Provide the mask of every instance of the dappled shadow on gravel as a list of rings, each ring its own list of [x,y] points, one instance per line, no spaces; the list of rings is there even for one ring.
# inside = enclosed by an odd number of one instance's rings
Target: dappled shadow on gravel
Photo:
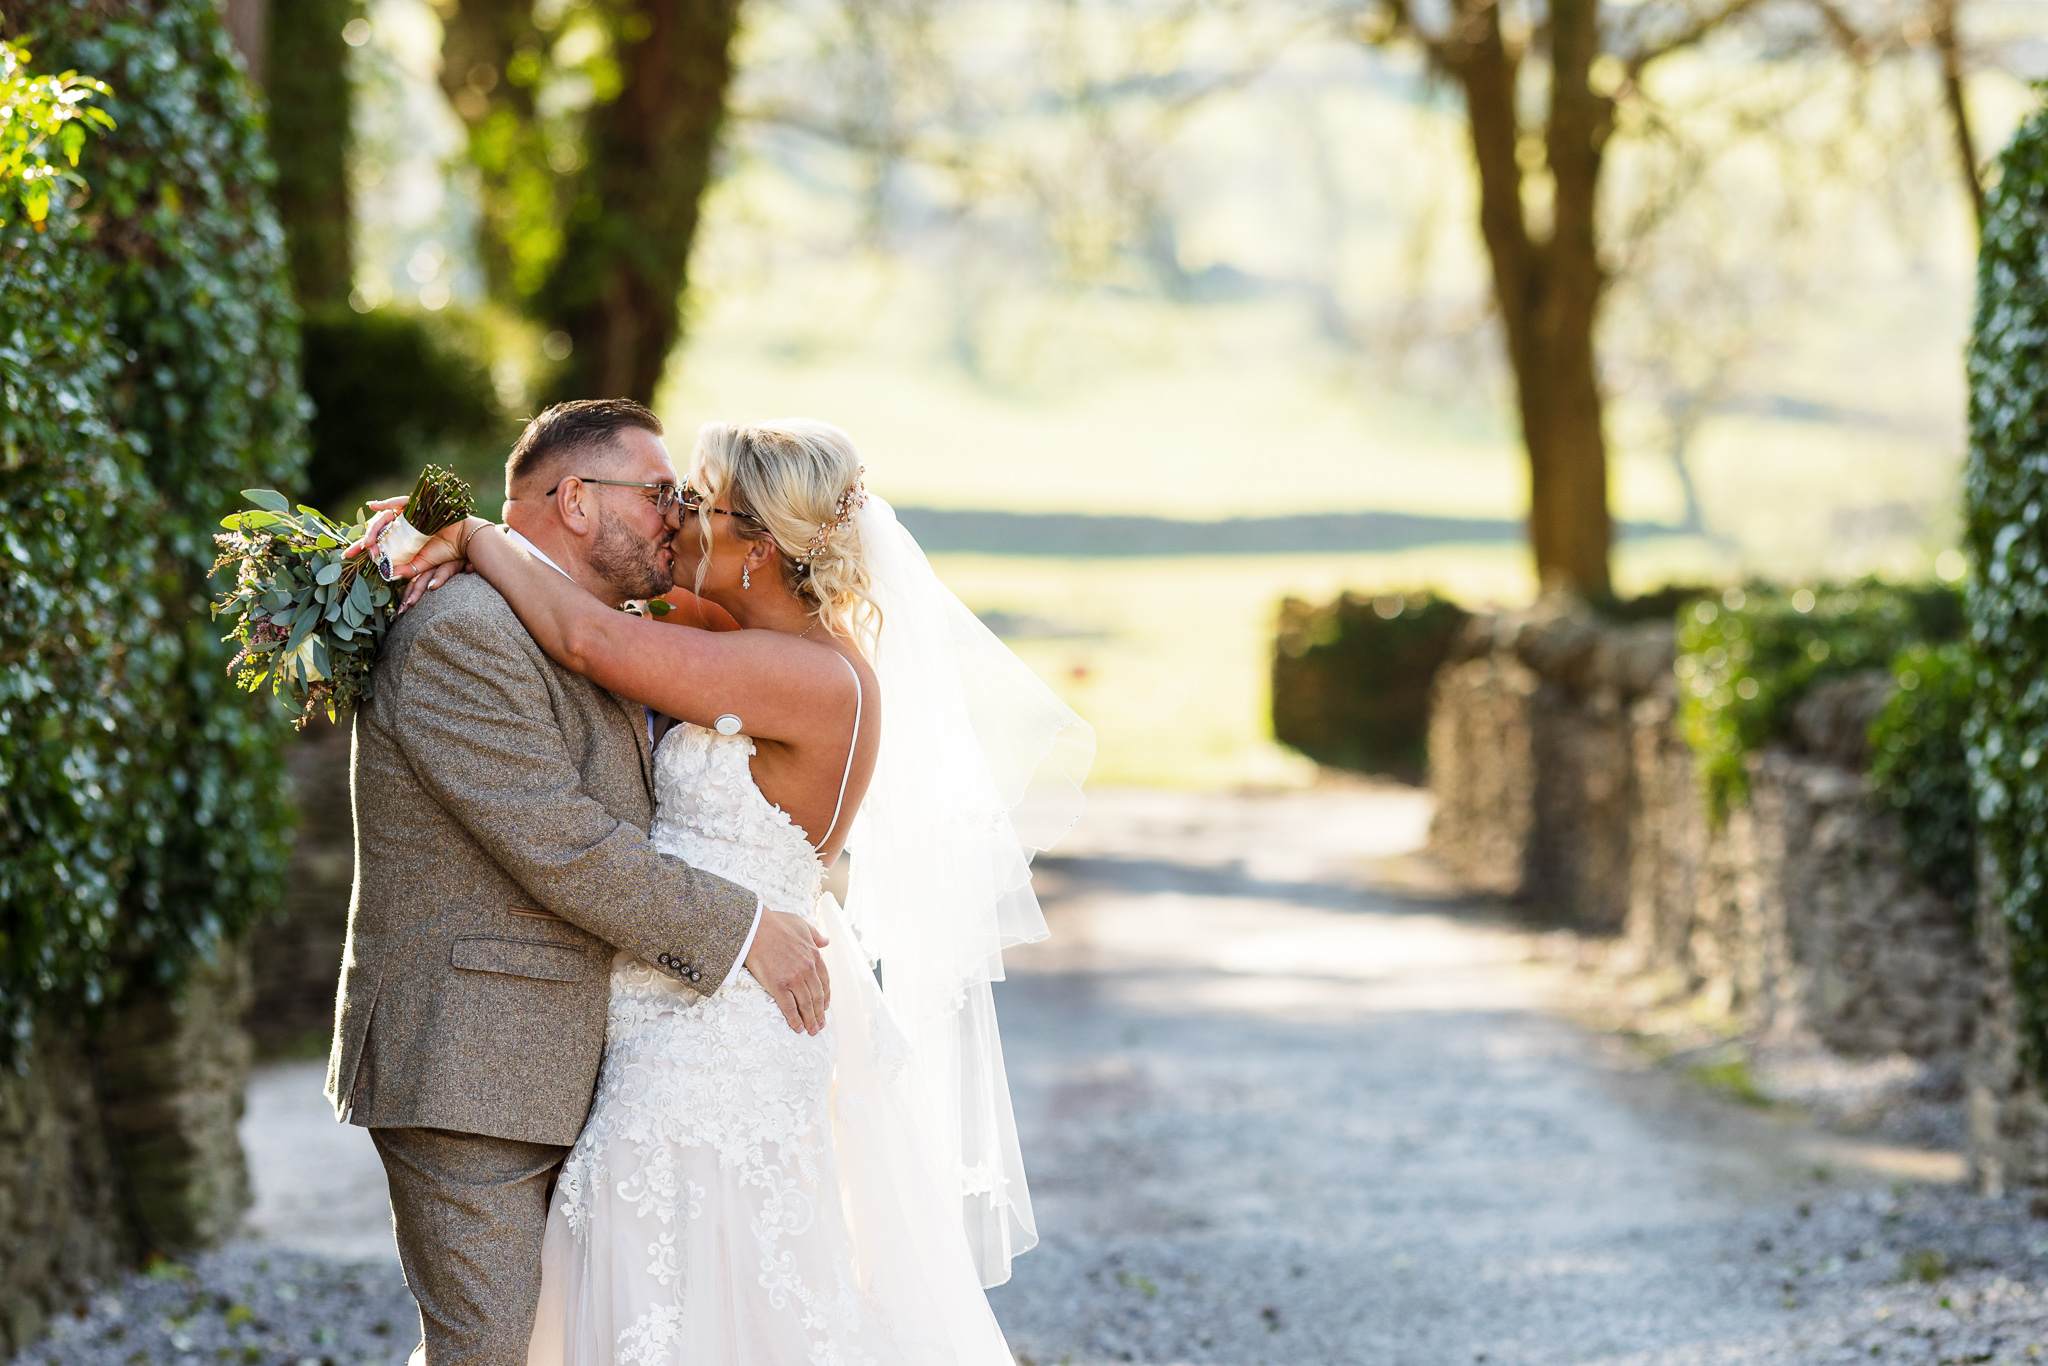
[[[81,1316],[58,1321],[48,1338],[15,1357],[20,1366],[214,1366],[224,1362],[249,1366],[349,1366],[404,1362],[419,1339],[417,1310],[395,1264],[355,1264],[244,1244],[200,1257],[189,1266],[162,1263],[155,1274],[140,1275],[94,1296]]]
[[[1082,848],[1046,869],[1051,941],[1016,953],[998,1000],[1043,1239],[991,1299],[1022,1361],[1188,1363],[1553,1364],[2040,1360],[2048,1230],[2013,1202],[1986,1202],[1953,1187],[1895,1183],[1879,1162],[1782,1109],[1763,1113],[1717,1098],[1561,1017],[1555,970],[1531,961],[1528,937],[1484,908],[1381,883],[1374,867],[1291,832],[1372,830],[1376,805],[1402,794],[1356,792],[1261,799],[1241,823],[1221,797],[1205,812],[1148,795],[1109,815],[1122,849]],[[1169,857],[1146,858],[1146,828],[1166,831]]]

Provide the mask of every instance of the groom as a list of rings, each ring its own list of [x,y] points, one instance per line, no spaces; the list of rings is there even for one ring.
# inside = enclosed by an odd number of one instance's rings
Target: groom
[[[370,1129],[389,1178],[397,1242],[408,1284],[421,1306],[424,1341],[413,1357],[432,1366],[524,1364],[538,1290],[548,1191],[590,1108],[604,1042],[611,958],[622,948],[705,995],[745,963],[800,1030],[821,1020],[829,988],[813,934],[801,917],[763,910],[755,894],[656,851],[647,838],[653,812],[651,713],[551,662],[484,578],[463,574],[394,621],[372,675],[373,699],[356,717],[351,778],[358,855],[326,1093],[341,1118]],[[558,404],[529,423],[507,461],[507,521],[543,559],[608,603],[651,597],[673,586],[673,523],[661,490],[678,482],[654,415],[634,402],[605,400]]]

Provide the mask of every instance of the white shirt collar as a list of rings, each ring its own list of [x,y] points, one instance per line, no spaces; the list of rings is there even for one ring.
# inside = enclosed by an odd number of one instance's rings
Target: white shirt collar
[[[508,537],[524,548],[531,554],[573,581],[573,577],[548,555],[534,544],[531,540],[515,529],[508,526],[504,529]]]

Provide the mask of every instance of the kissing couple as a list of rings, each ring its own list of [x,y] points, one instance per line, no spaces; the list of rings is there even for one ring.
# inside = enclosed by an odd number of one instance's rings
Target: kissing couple
[[[680,481],[654,415],[636,402],[607,400],[559,404],[529,422],[507,460],[504,525],[471,518],[440,533],[394,575],[411,579],[355,722],[352,763],[357,868],[326,1089],[339,1117],[369,1129],[389,1177],[397,1245],[421,1313],[426,1366],[964,1364],[1012,1362],[984,1293],[1036,1239],[991,999],[1004,947],[1045,936],[1028,861],[1076,820],[1093,734],[942,585],[886,503],[864,492],[860,459],[844,431],[811,420],[704,426]],[[823,889],[826,868],[851,851],[846,908]],[[390,501],[357,548],[372,547],[401,500]]]

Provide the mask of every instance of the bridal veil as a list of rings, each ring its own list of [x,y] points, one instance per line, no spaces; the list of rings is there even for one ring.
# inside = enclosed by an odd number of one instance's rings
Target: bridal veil
[[[1093,731],[946,588],[885,500],[870,496],[855,522],[882,620],[873,661],[881,693],[882,741],[876,772],[847,844],[852,858],[847,914],[862,951],[878,968],[888,1013],[907,1040],[906,1097],[931,1161],[957,1180],[964,1229],[984,1286],[1008,1280],[1011,1259],[1037,1242],[993,1006],[991,984],[1004,978],[1002,950],[1048,935],[1030,880],[1030,860],[1069,829],[1082,812],[1082,783],[1095,749]]]

